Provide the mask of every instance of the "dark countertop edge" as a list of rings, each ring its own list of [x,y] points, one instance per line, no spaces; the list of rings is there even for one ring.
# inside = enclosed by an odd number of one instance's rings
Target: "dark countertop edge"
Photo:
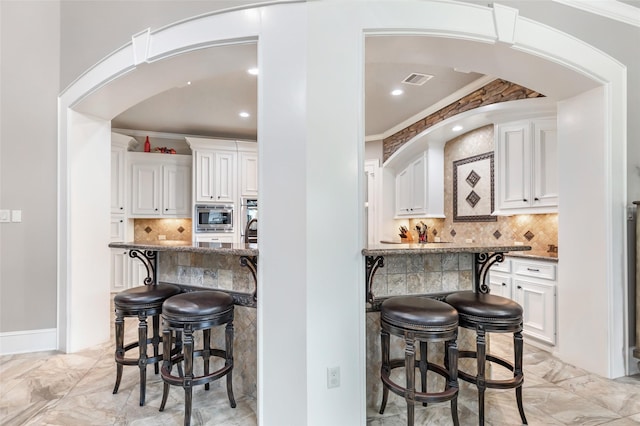
[[[177,252],[184,252],[210,254],[218,254],[240,256],[258,256],[258,248],[249,247],[245,244],[234,244],[230,247],[198,247],[189,242],[182,244],[170,244],[166,243],[162,244],[127,242],[111,242],[108,247],[112,248],[133,249],[154,251]]]
[[[531,246],[521,245],[504,245],[500,246],[446,243],[448,244],[436,243],[419,244],[415,243],[407,243],[405,244],[381,244],[366,248],[362,250],[362,254],[366,256],[387,255],[446,253],[487,253],[500,252],[504,253],[516,251],[527,251],[532,249]]]

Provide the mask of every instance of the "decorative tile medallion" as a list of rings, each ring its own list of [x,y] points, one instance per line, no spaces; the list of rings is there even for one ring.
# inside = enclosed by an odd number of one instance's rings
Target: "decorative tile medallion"
[[[479,202],[481,198],[476,192],[472,190],[466,198],[467,203],[473,208]]]
[[[185,227],[184,229],[181,225],[178,229],[177,227],[177,231],[181,233],[183,233],[185,229]]]
[[[151,227],[147,226],[148,227],[144,228],[145,232],[148,233],[152,232],[153,229]]]
[[[499,239],[502,235],[499,230],[496,230],[493,234],[493,236],[497,239]]]
[[[534,237],[535,236],[531,231],[527,231],[524,235],[525,238],[529,241],[531,241]]]
[[[432,229],[432,233],[435,237],[438,233],[437,231],[434,226]]]
[[[481,177],[473,170],[471,170],[471,171],[468,176],[467,175],[466,181],[472,188],[475,187],[475,186],[480,179]]]
[[[450,234],[453,238],[454,236],[455,238],[456,232],[453,228],[450,232]]]

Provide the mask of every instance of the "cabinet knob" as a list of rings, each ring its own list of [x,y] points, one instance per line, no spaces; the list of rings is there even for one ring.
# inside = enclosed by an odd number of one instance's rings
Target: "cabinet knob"
[[[534,200],[535,201],[539,201],[539,198],[535,197]]]
[[[120,223],[123,223],[123,220],[121,218]]]
[[[522,288],[519,284],[517,287],[518,289],[522,289]]]
[[[125,208],[121,207],[120,206],[120,210],[123,210]]]
[[[527,202],[528,200],[527,199],[523,199],[523,202]]]
[[[506,286],[506,283],[502,282],[502,286]]]
[[[158,211],[158,208],[153,209],[156,211]]]
[[[168,211],[168,208],[165,208],[165,211]]]

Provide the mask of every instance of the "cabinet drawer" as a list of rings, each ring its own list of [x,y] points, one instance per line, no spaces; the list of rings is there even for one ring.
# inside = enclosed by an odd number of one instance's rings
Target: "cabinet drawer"
[[[494,263],[491,267],[490,271],[495,271],[509,273],[511,272],[511,261],[509,258],[505,258],[503,262],[499,263]]]
[[[554,263],[544,262],[533,262],[529,261],[513,260],[513,272],[519,275],[543,279],[552,280],[556,280],[556,266]]]

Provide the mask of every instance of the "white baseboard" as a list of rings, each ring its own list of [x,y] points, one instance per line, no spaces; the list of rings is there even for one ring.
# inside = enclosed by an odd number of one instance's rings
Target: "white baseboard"
[[[29,330],[24,331],[8,332],[0,333],[0,355],[18,354],[23,353],[57,350],[57,329],[51,329]]]

